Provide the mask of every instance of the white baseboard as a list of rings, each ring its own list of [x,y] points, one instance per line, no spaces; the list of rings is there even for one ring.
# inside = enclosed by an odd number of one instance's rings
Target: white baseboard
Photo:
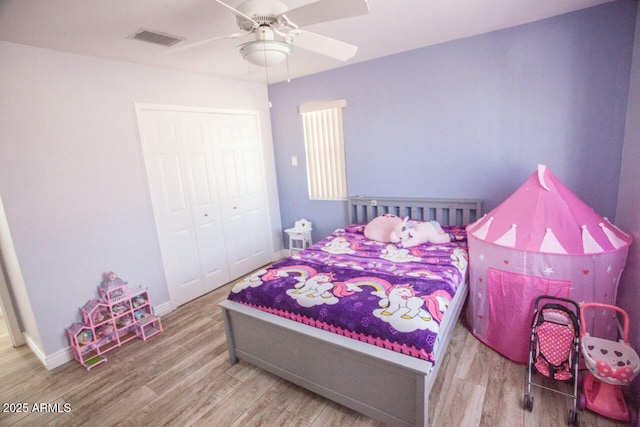
[[[161,317],[171,312],[175,309],[172,305],[170,301],[167,301],[167,302],[154,306],[154,312],[156,316]]]
[[[58,351],[50,355],[45,358],[45,367],[49,370],[56,368],[72,360],[73,360],[73,354],[71,349],[72,348],[68,347]]]
[[[47,356],[40,347],[25,333],[23,335],[26,343],[33,353],[44,366],[47,370],[51,370],[73,359],[73,355],[70,347],[65,348],[57,352]]]
[[[275,251],[274,256],[276,258],[271,261],[276,262],[284,258],[289,257],[289,250],[287,249],[283,249],[278,252],[276,252]]]
[[[23,336],[25,341],[27,345],[38,359],[46,366],[45,359],[46,358],[44,353],[40,347],[36,344],[26,332],[23,332]]]

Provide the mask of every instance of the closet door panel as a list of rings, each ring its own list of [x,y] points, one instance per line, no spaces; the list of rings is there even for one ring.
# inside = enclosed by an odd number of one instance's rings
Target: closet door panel
[[[174,152],[161,154],[158,157],[159,169],[161,177],[162,192],[164,200],[164,217],[162,221],[162,226],[166,235],[164,246],[167,253],[167,258],[171,260],[171,273],[167,279],[175,283],[177,289],[184,299],[188,300],[198,297],[202,286],[200,270],[197,262],[198,254],[192,222],[191,210],[188,205],[188,195],[185,190],[184,181],[183,163],[180,154]]]
[[[246,265],[249,261],[246,249],[250,240],[251,229],[248,227],[243,214],[239,213],[229,215],[226,222],[227,226],[226,228],[227,234],[231,240],[227,248],[227,256],[229,263],[230,271],[235,272],[231,274],[239,276],[249,272],[252,269]]]
[[[190,193],[192,221],[194,226],[200,271],[203,282],[203,288],[201,294],[211,291],[227,283],[230,279],[227,261],[225,243],[213,160],[213,148],[207,122],[207,114],[201,113],[181,113],[179,116],[182,145],[182,152],[187,168]]]
[[[246,195],[252,198],[254,203],[259,203],[262,195],[261,188],[261,183],[259,177],[254,174],[248,174],[244,176],[245,182],[245,191]],[[248,152],[243,159],[244,165],[243,169],[250,171],[261,170],[257,153],[253,152]]]
[[[187,113],[159,110],[139,110],[139,119],[141,139],[150,192],[166,280],[172,304],[178,306],[200,296],[209,290],[228,282],[229,278],[224,249],[220,250],[219,245],[224,246],[219,209],[210,209],[218,195],[211,192],[215,184],[212,164],[211,145],[207,135],[206,116],[192,116]],[[216,241],[217,247],[211,242]]]
[[[174,274],[176,279],[177,289],[180,293],[182,298],[188,301],[201,295],[202,283],[198,261],[198,254],[195,243],[195,237],[192,228],[189,227],[184,229],[176,231],[172,233],[172,248],[173,252],[172,257],[174,260],[173,264]]]
[[[179,151],[170,153],[164,153],[158,154],[158,167],[161,178],[162,190],[162,195],[164,199],[165,208],[168,213],[174,215],[185,214],[189,214],[188,209],[188,204],[182,178],[182,164]]]
[[[218,154],[222,160],[219,164],[222,174],[221,176],[224,187],[223,195],[225,200],[224,206],[228,209],[233,209],[233,202],[240,202],[242,192],[240,184],[241,181],[240,176],[242,173],[241,165],[239,165],[236,158],[237,154],[234,150],[228,149],[222,149]]]
[[[247,209],[246,222],[250,230],[249,237],[249,241],[247,245],[249,252],[252,257],[261,257],[265,252],[264,225],[264,213],[262,209]]]
[[[144,110],[139,112],[139,121],[142,146],[149,187],[165,274],[172,303],[177,306],[198,296],[203,288],[203,284],[197,259],[198,253],[192,219],[190,193],[187,174],[181,146],[178,113],[170,111],[158,111]]]
[[[220,195],[230,271],[232,276],[241,276],[270,262],[271,255],[268,249],[269,236],[268,215],[264,190],[264,177],[262,165],[260,161],[260,148],[255,117],[239,115],[211,115],[211,132],[214,145],[215,167],[221,191]]]

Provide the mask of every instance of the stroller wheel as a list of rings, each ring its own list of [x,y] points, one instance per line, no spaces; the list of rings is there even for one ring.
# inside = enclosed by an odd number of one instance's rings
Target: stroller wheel
[[[532,412],[533,409],[534,397],[528,394],[525,394],[524,399],[524,409],[529,410],[527,411]]]
[[[576,411],[570,409],[569,414],[568,424],[576,427],[580,425],[580,413]]]

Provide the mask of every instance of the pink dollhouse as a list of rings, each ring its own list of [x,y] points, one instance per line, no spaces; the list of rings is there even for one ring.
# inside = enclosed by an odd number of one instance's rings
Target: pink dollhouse
[[[135,338],[145,340],[163,331],[160,318],[154,314],[148,290],[144,289],[131,293],[129,289],[129,285],[114,273],[110,273],[107,280],[99,287],[100,298],[90,300],[81,307],[83,322],[74,322],[67,330],[74,358],[88,370],[106,361],[106,353],[118,347]]]

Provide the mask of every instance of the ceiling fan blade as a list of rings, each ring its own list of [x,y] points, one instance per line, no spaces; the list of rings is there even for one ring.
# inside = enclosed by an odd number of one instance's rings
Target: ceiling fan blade
[[[298,27],[303,27],[323,22],[367,14],[369,13],[368,3],[367,0],[320,0],[313,3],[290,10],[281,15],[286,15],[286,19],[293,23]]]
[[[233,39],[242,37],[247,35],[252,32],[247,32],[245,33],[233,33],[228,35],[215,37],[195,42],[169,49],[164,52],[166,54],[171,54],[198,47],[199,46],[218,40],[225,39]]]
[[[260,24],[252,18],[235,8],[231,6],[220,0],[214,0],[218,3],[231,11],[238,16],[243,18],[253,23],[253,26],[256,27]]]
[[[356,46],[343,42],[318,34],[301,30],[296,30],[297,34],[292,44],[296,47],[300,47],[323,55],[343,61],[346,61],[354,57],[358,49]]]

